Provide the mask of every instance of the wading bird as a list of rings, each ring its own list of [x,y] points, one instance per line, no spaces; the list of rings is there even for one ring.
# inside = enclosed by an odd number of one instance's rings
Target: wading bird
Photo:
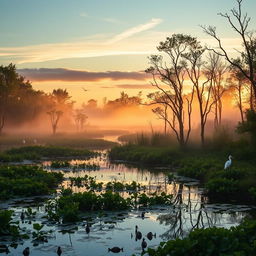
[[[232,157],[233,156],[229,155],[229,160],[226,161],[224,167],[224,169],[227,169],[231,167],[232,161]]]

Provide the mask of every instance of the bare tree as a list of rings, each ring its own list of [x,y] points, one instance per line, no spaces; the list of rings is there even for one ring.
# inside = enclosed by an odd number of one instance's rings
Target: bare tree
[[[74,102],[70,101],[71,95],[70,97],[68,93],[66,90],[60,89],[54,89],[52,93],[50,95],[52,103],[51,110],[46,113],[50,116],[50,119],[54,136],[56,133],[58,124],[61,117],[64,113],[64,111],[70,110],[72,107]]]
[[[75,114],[74,115],[74,119],[76,124],[77,130],[78,131],[82,131],[84,127],[84,125],[86,121],[88,118],[88,116],[84,113],[84,109],[77,109]]]
[[[186,69],[186,61],[182,55],[191,50],[191,45],[195,42],[195,38],[187,35],[175,34],[167,38],[164,42],[160,42],[159,46],[157,47],[158,51],[163,52],[168,59],[169,65],[168,67],[162,55],[153,55],[149,58],[151,66],[145,71],[152,75],[153,80],[150,84],[160,90],[154,94],[150,94],[149,97],[153,104],[162,104],[165,108],[167,105],[172,113],[171,120],[164,115],[164,110],[160,107],[156,110],[157,114],[163,117],[168,123],[175,134],[180,146],[184,147],[188,142],[191,130],[191,121],[192,105],[194,93],[194,89],[192,89],[192,93],[186,94],[184,92]]]
[[[203,60],[205,50],[196,39],[191,46],[191,50],[187,53],[183,54],[187,61],[188,61],[188,65],[186,65],[186,70],[189,78],[192,83],[194,89],[196,94],[199,108],[200,126],[200,133],[201,143],[203,147],[205,143],[205,127],[207,122],[208,116],[211,111],[214,101],[211,100],[211,97],[213,89],[213,81],[214,81],[213,77],[214,71],[213,73],[212,67],[207,67],[205,71],[205,63]]]
[[[244,121],[244,102],[245,94],[248,94],[248,90],[249,92],[251,88],[252,87],[248,86],[248,81],[243,75],[243,74],[235,69],[232,69],[231,67],[231,75],[229,80],[231,89],[234,89],[235,91],[235,96],[236,106],[238,107],[242,124]],[[251,97],[249,97],[249,105],[251,104],[250,101],[251,101]]]
[[[46,113],[50,116],[51,125],[52,125],[53,134],[55,135],[56,133],[57,128],[60,118],[63,114],[63,112],[62,111],[54,110],[56,109],[52,110]]]
[[[231,27],[240,37],[242,41],[243,51],[237,51],[240,55],[237,59],[233,59],[223,45],[221,38],[218,35],[216,31],[216,27],[210,26],[206,27],[202,26],[204,32],[212,37],[217,41],[218,45],[218,49],[211,48],[211,50],[220,56],[224,57],[230,65],[237,69],[244,77],[250,81],[251,87],[251,101],[250,108],[253,109],[256,103],[256,63],[255,65],[256,57],[256,38],[255,33],[249,32],[248,28],[251,19],[246,12],[245,15],[242,10],[242,4],[243,0],[236,0],[238,7],[232,9],[230,14],[226,13],[219,13],[220,16],[226,19]]]
[[[216,129],[221,126],[222,120],[222,106],[223,108],[222,101],[222,97],[224,93],[225,93],[227,89],[225,85],[225,75],[228,71],[228,67],[222,61],[220,56],[214,53],[210,53],[208,57],[208,69],[211,70],[212,74],[212,80],[213,78],[212,85],[212,99],[214,103],[214,123],[215,129]]]

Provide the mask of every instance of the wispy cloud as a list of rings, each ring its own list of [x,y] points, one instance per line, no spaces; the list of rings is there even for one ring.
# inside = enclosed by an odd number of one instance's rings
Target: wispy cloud
[[[159,24],[162,23],[163,20],[161,19],[155,19],[155,18],[150,21],[150,22],[133,27],[117,35],[112,39],[108,42],[111,43],[117,42],[132,36],[134,35],[150,29],[153,28]]]
[[[84,38],[83,40],[66,43],[43,44],[19,47],[4,47],[0,48],[0,55],[9,57],[11,62],[15,58],[18,64],[27,63],[43,62],[62,59],[73,58],[84,58],[115,55],[128,55],[151,54],[155,47],[155,40],[141,40],[138,36],[139,33],[147,31],[161,23],[162,19],[153,19],[146,23],[133,27],[121,33],[111,37],[110,35],[104,35],[95,37]],[[133,37],[132,43],[129,38],[137,34],[138,40]],[[121,39],[123,43],[120,43]],[[147,42],[151,42],[148,45]]]
[[[60,68],[51,68],[53,69],[45,68],[38,69],[20,69],[17,71],[28,79],[32,81],[99,81],[104,79],[117,80],[144,80],[149,76],[144,72],[123,72],[117,71],[97,72],[93,72],[77,70],[73,70]]]

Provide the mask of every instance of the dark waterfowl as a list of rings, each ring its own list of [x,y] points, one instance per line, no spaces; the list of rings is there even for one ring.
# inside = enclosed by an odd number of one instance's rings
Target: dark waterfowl
[[[59,246],[57,250],[57,255],[60,256],[61,256],[62,252],[62,250],[60,246]]]
[[[136,241],[141,239],[142,238],[142,234],[139,230],[138,232],[138,227],[136,224],[135,229],[135,233]]]
[[[144,219],[145,218],[145,214],[144,210],[141,214],[141,218]]]
[[[152,240],[153,237],[157,238],[156,237],[156,233],[154,234],[151,232],[150,231],[147,235],[147,238],[150,240]]]
[[[141,246],[143,251],[144,253],[144,251],[147,246],[147,241],[146,243],[145,238],[143,238],[143,240],[141,244]]]
[[[23,211],[22,212],[20,216],[22,223],[24,221],[25,217],[25,215]]]
[[[85,229],[87,234],[89,235],[90,231],[90,227],[88,221]]]
[[[29,256],[30,254],[30,252],[29,247],[26,247],[23,251],[23,255],[25,256]]]
[[[108,248],[108,252],[110,252],[110,251],[114,253],[118,253],[122,251],[123,253],[123,248],[115,247],[111,248]]]

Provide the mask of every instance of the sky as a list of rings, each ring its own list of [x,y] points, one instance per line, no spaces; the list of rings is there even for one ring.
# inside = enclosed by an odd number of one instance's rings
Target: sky
[[[148,66],[148,56],[157,53],[156,46],[167,37],[175,33],[184,33],[198,37],[204,44],[211,45],[215,42],[204,33],[199,25],[214,25],[231,54],[235,54],[234,48],[239,49],[240,40],[224,19],[216,14],[228,11],[237,4],[234,0],[183,0],[178,1],[173,0],[73,0],[0,0],[0,65],[6,65],[12,62],[17,65],[19,72],[31,81],[34,88],[50,92],[55,88],[67,89],[78,104],[85,102],[91,98],[97,98],[100,102],[103,97],[111,99],[117,98],[121,91],[126,91],[133,96],[142,90],[146,92],[151,91],[150,80],[143,72]],[[252,17],[251,27],[255,28],[256,23],[255,18],[256,0],[243,0],[243,9]]]

